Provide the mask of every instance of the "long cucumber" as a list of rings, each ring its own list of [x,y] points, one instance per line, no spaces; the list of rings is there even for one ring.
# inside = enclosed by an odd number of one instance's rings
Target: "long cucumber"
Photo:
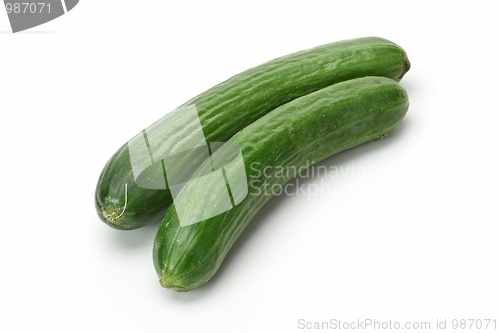
[[[156,237],[153,251],[154,265],[162,286],[178,291],[188,291],[198,287],[209,280],[216,272],[233,244],[257,212],[274,194],[279,192],[297,172],[332,155],[382,136],[395,127],[407,113],[409,103],[406,91],[395,81],[381,77],[365,77],[338,83],[296,99],[279,107],[240,131],[212,155],[194,174],[179,193],[163,220]]]
[[[268,62],[239,74],[201,94],[179,107],[123,145],[108,161],[99,178],[95,194],[95,206],[100,219],[113,228],[124,230],[135,229],[163,218],[178,188],[191,174],[218,146],[214,142],[226,142],[236,133],[276,108],[295,99],[339,82],[365,76],[381,76],[399,81],[410,67],[407,55],[401,47],[387,40],[375,37],[369,37],[337,42],[288,55]],[[166,176],[175,174],[173,179]]]

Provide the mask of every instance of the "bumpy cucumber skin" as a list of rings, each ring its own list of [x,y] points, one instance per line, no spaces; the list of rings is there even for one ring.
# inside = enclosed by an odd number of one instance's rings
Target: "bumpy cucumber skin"
[[[368,37],[333,43],[288,55],[268,62],[239,74],[201,94],[183,105],[196,105],[206,142],[225,142],[236,133],[277,107],[297,98],[339,82],[366,76],[381,76],[399,81],[410,68],[408,57],[403,49],[390,41],[376,37]],[[141,188],[135,183],[127,143],[112,156],[101,173],[95,192],[95,206],[100,219],[111,227],[123,230],[132,230],[162,219],[172,201],[170,190],[155,190]]]
[[[367,77],[339,83],[295,100],[276,109],[236,134],[229,142],[236,144],[241,148],[248,182],[253,184],[244,200],[229,211],[198,223],[180,227],[174,204],[170,207],[160,227],[155,240],[153,252],[154,264],[162,286],[181,292],[191,290],[198,287],[207,281],[215,274],[232,245],[256,213],[272,197],[271,190],[266,194],[264,190],[264,180],[268,182],[268,189],[275,184],[284,185],[294,176],[293,171],[318,162],[334,154],[377,138],[394,128],[403,118],[408,110],[409,102],[405,90],[396,82],[385,78],[375,77]],[[268,179],[262,171],[269,166],[274,171],[278,167],[283,167],[291,172],[284,175],[267,171]],[[190,192],[194,206],[205,198]],[[205,187],[210,188],[214,185],[207,181]],[[224,146],[214,154],[215,158]],[[182,190],[178,196],[185,195]]]

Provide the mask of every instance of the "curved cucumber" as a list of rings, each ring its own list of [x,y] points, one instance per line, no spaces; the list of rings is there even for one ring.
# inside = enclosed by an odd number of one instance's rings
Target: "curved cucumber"
[[[125,230],[135,229],[163,218],[172,200],[172,185],[181,183],[218,147],[211,142],[225,142],[236,133],[277,107],[297,98],[339,82],[364,76],[382,76],[399,81],[409,69],[410,65],[406,54],[402,48],[387,40],[375,37],[369,37],[338,42],[291,54],[268,62],[239,74],[201,94],[175,110],[122,146],[111,158],[103,169],[96,188],[95,199],[96,210],[101,220],[113,228]],[[165,160],[175,155],[175,159],[165,166]],[[167,179],[169,175],[175,175],[175,179]]]
[[[233,137],[196,171],[191,181],[182,189],[165,216],[155,239],[153,254],[155,267],[162,286],[178,291],[189,291],[203,284],[215,274],[232,245],[259,209],[293,177],[301,170],[334,154],[382,136],[398,124],[406,114],[409,104],[405,90],[393,80],[379,77],[366,77],[339,83],[302,97],[281,106],[242,130]],[[232,208],[220,213],[227,205],[223,202],[229,193]],[[217,172],[221,172],[228,186],[220,186],[221,179],[216,177]]]

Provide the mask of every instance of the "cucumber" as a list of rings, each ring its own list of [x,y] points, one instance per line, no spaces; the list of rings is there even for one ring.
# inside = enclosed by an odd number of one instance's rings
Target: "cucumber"
[[[299,98],[281,106],[245,128],[234,136],[200,167],[175,199],[164,218],[155,239],[153,251],[154,265],[162,286],[179,292],[192,290],[207,282],[216,272],[233,244],[259,209],[275,194],[280,193],[289,180],[302,170],[334,154],[383,136],[402,120],[408,109],[409,103],[406,91],[395,81],[380,77],[365,77],[339,83]],[[229,193],[233,208],[220,213],[226,199]],[[220,187],[220,179],[214,175],[218,172],[222,173],[228,185]],[[241,179],[242,169],[245,178]]]
[[[410,63],[404,50],[390,41],[375,37],[368,37],[333,43],[288,55],[268,62],[237,75],[197,96],[163,118],[122,146],[106,164],[99,178],[95,194],[95,206],[100,219],[113,228],[127,230],[138,228],[163,218],[179,186],[172,190],[172,183],[182,184],[218,145],[206,144],[214,142],[225,142],[237,132],[277,107],[295,99],[333,84],[358,77],[381,76],[399,81],[410,68]],[[166,179],[164,160],[180,153],[170,165],[176,168],[169,173],[176,176],[176,180]]]

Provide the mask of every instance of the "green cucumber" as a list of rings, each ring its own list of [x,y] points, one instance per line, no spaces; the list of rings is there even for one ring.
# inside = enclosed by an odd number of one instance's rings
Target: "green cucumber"
[[[293,177],[303,169],[339,152],[383,136],[402,120],[408,109],[409,103],[406,91],[395,81],[381,77],[365,77],[339,83],[299,98],[281,106],[245,128],[234,136],[197,170],[192,179],[195,186],[188,182],[175,199],[164,218],[156,236],[153,251],[154,264],[162,286],[177,291],[188,291],[198,287],[209,280],[216,272],[233,244],[259,209]],[[216,215],[228,194],[234,207]],[[223,173],[227,185],[220,187],[220,178],[212,176],[219,171]],[[234,181],[242,169],[245,181]],[[242,149],[235,151],[234,146]],[[237,158],[239,152],[242,158]]]
[[[225,142],[236,133],[277,107],[295,99],[333,84],[355,78],[369,76],[381,76],[399,81],[409,69],[410,65],[405,51],[397,45],[387,40],[375,37],[370,37],[336,42],[288,55],[268,62],[237,75],[197,96],[169,114],[121,147],[106,164],[99,178],[95,194],[95,206],[100,219],[113,228],[127,230],[138,228],[163,218],[172,200],[170,181],[165,178],[165,167],[162,160],[172,155],[183,152],[176,160],[176,176],[179,183],[186,180],[209,154],[207,142]],[[155,142],[156,147],[151,148],[150,142]]]

